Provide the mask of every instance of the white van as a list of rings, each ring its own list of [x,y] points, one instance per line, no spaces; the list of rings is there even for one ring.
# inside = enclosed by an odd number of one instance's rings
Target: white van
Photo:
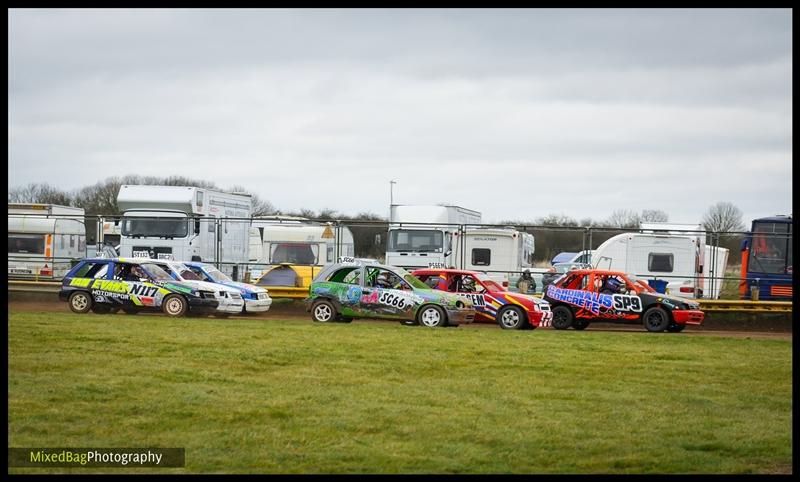
[[[8,203],[8,276],[16,278],[41,278],[59,280],[69,271],[73,260],[83,259],[86,252],[86,233],[84,221],[84,210],[80,208],[48,204]]]

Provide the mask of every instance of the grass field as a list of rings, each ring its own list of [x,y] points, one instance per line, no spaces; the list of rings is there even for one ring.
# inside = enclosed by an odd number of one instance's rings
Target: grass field
[[[791,472],[792,457],[791,341],[623,332],[535,330],[514,333],[497,329],[427,329],[388,322],[320,325],[302,321],[187,319],[171,320],[161,316],[88,315],[13,312],[9,314],[8,442],[10,447],[186,447],[185,469],[13,469],[9,472],[109,472],[414,473],[756,473]]]

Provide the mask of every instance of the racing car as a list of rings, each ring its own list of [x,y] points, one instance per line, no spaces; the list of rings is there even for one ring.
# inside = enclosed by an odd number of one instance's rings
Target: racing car
[[[501,286],[484,273],[466,270],[426,268],[413,271],[413,275],[432,288],[457,294],[473,302],[476,312],[476,321],[495,322],[503,329],[534,329],[539,326],[549,326],[552,319],[552,313],[548,302],[532,296],[511,292]]]
[[[309,296],[305,301],[314,321],[319,322],[341,321],[349,322],[356,317],[395,319],[406,324],[418,324],[430,327],[456,326],[461,323],[471,323],[476,317],[472,302],[456,295],[432,289],[402,268],[384,265],[368,260],[354,259],[350,261],[339,262],[326,266],[313,280],[309,289]]]
[[[147,259],[142,260],[121,258],[91,258],[82,260],[71,269],[64,278],[59,293],[59,300],[68,302],[70,309],[76,313],[85,313],[89,311],[100,314],[116,312],[121,309],[125,312],[131,314],[141,311],[162,311],[169,316],[178,317],[188,313],[199,314],[213,314],[219,306],[214,291],[205,290],[175,280],[161,268]]]
[[[668,296],[657,292],[643,281],[622,272],[592,269],[581,269],[569,272],[547,287],[544,298],[551,303],[553,314],[553,328],[563,330],[571,327],[577,330],[583,330],[592,322],[611,322],[641,324],[650,332],[682,332],[686,325],[699,325],[703,322],[704,314],[699,308],[699,304],[687,299]]]

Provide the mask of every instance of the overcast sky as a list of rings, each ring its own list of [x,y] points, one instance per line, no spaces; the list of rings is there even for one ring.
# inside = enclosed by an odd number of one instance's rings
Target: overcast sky
[[[351,215],[364,211],[388,215],[390,180],[395,179],[394,202],[405,204],[452,203],[483,212],[484,223],[510,219],[529,220],[552,213],[601,220],[617,209],[662,209],[673,222],[697,223],[710,204],[729,200],[743,210],[745,219],[791,212],[792,175],[792,23],[790,10],[58,10],[11,10],[9,14],[9,188],[37,181],[73,190],[118,174],[181,175],[215,182],[222,187],[241,184],[283,210],[330,208]]]

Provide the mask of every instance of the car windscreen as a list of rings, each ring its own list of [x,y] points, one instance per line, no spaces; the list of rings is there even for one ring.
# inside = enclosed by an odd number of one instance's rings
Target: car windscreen
[[[399,276],[416,289],[424,289],[429,290],[431,288],[413,275],[402,268],[398,267],[393,268],[395,274]]]
[[[122,235],[127,236],[155,237],[182,238],[188,236],[188,222],[186,218],[162,218],[158,219],[143,217],[128,217],[123,220],[122,227]]]
[[[436,230],[391,230],[389,237],[388,250],[395,252],[443,252],[443,232]]]
[[[156,264],[150,263],[143,263],[141,266],[153,279],[158,280],[164,280],[168,281],[173,279],[169,274]]]
[[[206,271],[210,278],[215,282],[232,281],[230,277],[229,277],[224,273],[213,267],[209,267],[211,268],[206,268]]]

